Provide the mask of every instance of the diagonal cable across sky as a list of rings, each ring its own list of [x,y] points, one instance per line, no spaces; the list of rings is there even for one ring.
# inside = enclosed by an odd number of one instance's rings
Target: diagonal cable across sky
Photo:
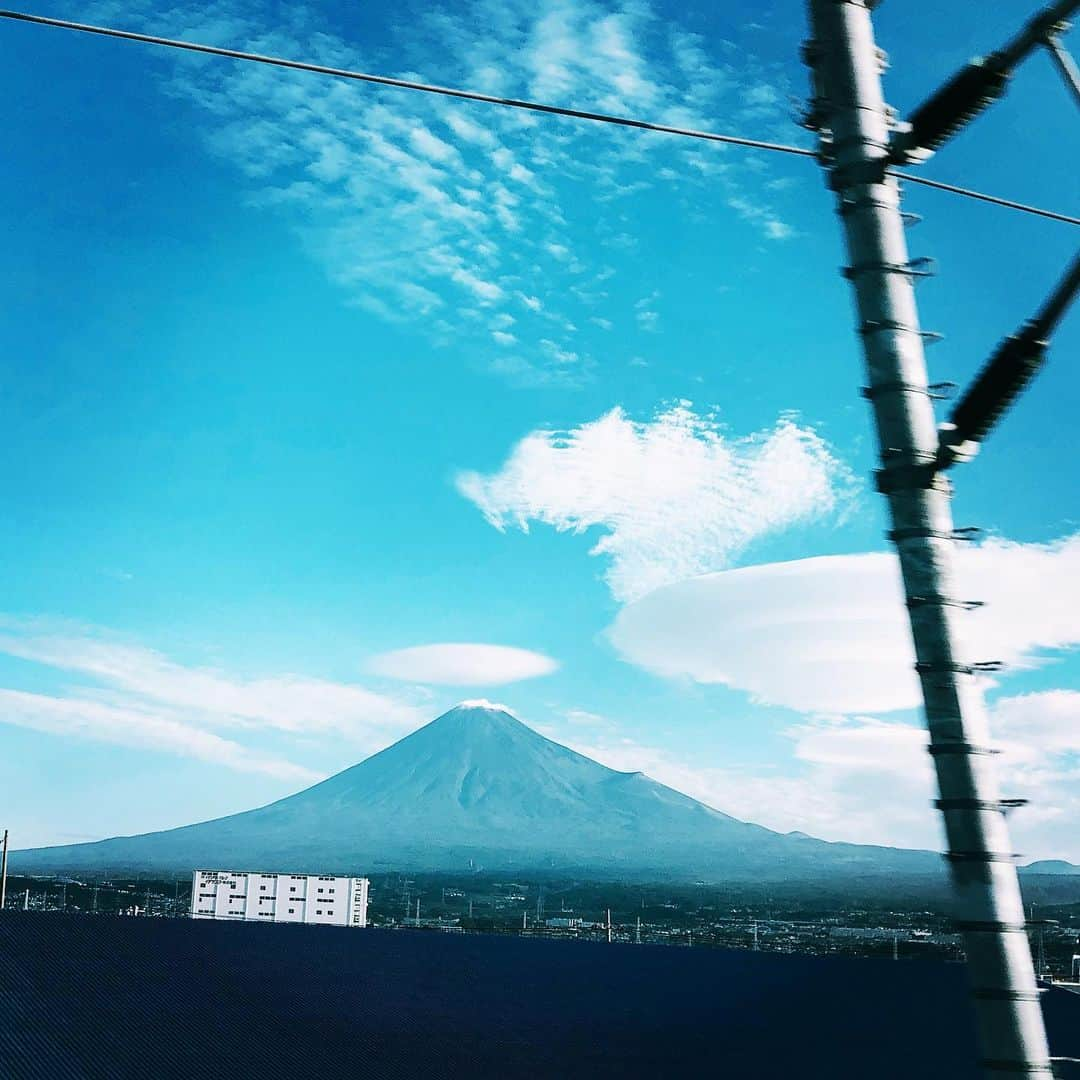
[[[0,18],[220,57],[463,100],[728,145],[814,159],[818,157],[817,152],[807,148],[737,135],[707,131],[521,99],[501,97],[463,89],[443,86],[205,44],[8,10],[0,10]],[[1003,197],[889,168],[889,174],[908,182],[1065,224],[1080,226],[1079,217]]]

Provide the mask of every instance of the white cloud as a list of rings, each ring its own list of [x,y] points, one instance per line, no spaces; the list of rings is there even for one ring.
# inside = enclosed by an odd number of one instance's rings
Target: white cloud
[[[1031,764],[1046,754],[1080,755],[1080,692],[1058,689],[1003,698],[998,700],[994,709],[994,732],[1012,758]]]
[[[617,724],[610,718],[582,709],[569,709],[564,714],[565,720],[572,726],[578,728],[586,728],[613,731],[617,730]]]
[[[740,194],[733,194],[728,197],[727,204],[733,210],[744,220],[760,227],[767,239],[782,240],[790,238],[794,233],[793,229],[779,218],[769,206]]]
[[[144,707],[122,707],[74,697],[54,697],[0,688],[0,712],[4,723],[52,734],[89,739],[136,748],[164,752],[224,766],[235,771],[264,774],[285,780],[310,783],[322,778],[321,774],[274,755],[260,753],[230,740]]]
[[[494,134],[486,127],[472,121],[462,111],[452,110],[447,113],[445,120],[446,124],[457,137],[465,142],[474,144],[487,148],[496,146],[497,140]]]
[[[576,364],[580,358],[578,353],[572,351],[561,347],[555,342],[549,339],[541,339],[540,344],[542,349],[552,360],[557,365]]]
[[[847,719],[817,720],[795,726],[787,732],[796,759],[805,766],[801,773],[787,782],[816,790],[825,801],[803,824],[832,838],[862,841],[869,837],[913,847],[940,845],[940,813],[930,808],[937,791],[925,731],[919,726],[861,717]],[[1080,862],[1080,837],[1075,826],[1080,817],[1080,770],[1076,756],[1080,749],[1080,693],[1058,690],[999,699],[991,706],[990,723],[994,744],[1003,751],[995,761],[1003,796],[1030,799],[1030,804],[1011,813],[1009,825],[1014,847],[1025,859],[1064,858]]]
[[[409,132],[409,140],[412,146],[421,154],[439,163],[457,165],[462,161],[460,155],[455,147],[436,136],[424,126],[418,125]]]
[[[378,675],[411,682],[444,685],[476,686],[501,685],[549,674],[558,669],[558,663],[545,655],[520,648],[478,643],[440,643],[397,650],[377,655],[366,663],[367,670]]]
[[[450,274],[452,280],[466,288],[482,301],[489,302],[502,298],[502,288],[496,283],[484,280],[465,268],[458,266]]]
[[[737,569],[686,580],[656,591],[623,609],[607,633],[622,657],[661,675],[726,685],[749,693],[754,699],[807,712],[880,712],[916,707],[921,701],[895,557],[879,553],[816,558]],[[1045,651],[1080,644],[1080,539],[1079,535],[1051,544],[1019,544],[996,540],[957,547],[956,586],[959,598],[987,601],[983,608],[957,615],[975,661],[999,660],[1014,668],[1036,664]]]
[[[74,673],[89,681],[49,695],[28,693],[16,687],[0,688],[0,722],[176,753],[218,762],[235,769],[297,779],[313,779],[316,773],[252,746],[271,735],[300,743],[331,736],[346,741],[359,753],[376,751],[418,725],[426,716],[411,704],[358,686],[289,674],[243,679],[213,668],[183,666],[153,650],[112,640],[104,634],[47,622],[0,617],[0,653],[60,671]],[[222,731],[244,736],[244,745],[215,733]]]
[[[855,714],[915,708],[921,701],[895,557],[877,553],[809,559],[708,574],[657,590],[621,610],[608,634],[624,658],[665,676],[726,685],[763,701],[812,715],[784,732],[792,752],[770,769],[704,768],[678,761],[667,752],[629,742],[600,744],[597,755],[610,764],[641,769],[723,810],[783,831],[795,828],[830,839],[929,847],[940,846],[939,816],[929,809],[935,788],[925,732],[920,726],[861,715],[823,717],[819,714]],[[972,660],[997,659],[1016,670],[1047,662],[1056,652],[1080,645],[1080,538],[1080,534],[1047,544],[1020,544],[999,540],[958,547],[955,579],[958,598],[984,600],[986,606],[958,615]],[[990,709],[991,738],[1003,751],[999,764],[1004,795],[1032,800],[1010,821],[1016,846],[1027,858],[1080,858],[1080,693],[1066,689],[999,698]]]
[[[216,718],[217,724],[262,727],[307,735],[327,731],[345,735],[363,735],[370,726],[403,727],[417,719],[412,707],[360,687],[290,674],[254,679],[239,679],[214,669],[182,666],[151,649],[104,640],[98,637],[10,631],[20,625],[13,620],[4,620],[0,625],[9,632],[0,634],[0,652],[63,670],[91,676],[110,689]]]
[[[811,718],[782,732],[788,751],[768,766],[755,765],[714,767],[686,761],[667,749],[642,744],[608,728],[561,741],[611,767],[625,771],[640,771],[717,809],[782,832],[796,830],[829,840],[942,850],[944,842],[939,812],[932,806],[937,791],[925,732],[920,726],[868,717]],[[1080,771],[1076,755],[1080,745],[1080,692],[1054,691],[998,700],[990,719],[1003,753],[996,761],[1004,795],[1031,799],[1031,804],[1011,813],[1010,832],[1023,861],[1058,857],[1080,862]]]
[[[784,732],[789,753],[772,764],[712,766],[684,759],[670,750],[601,730],[563,742],[619,771],[639,771],[730,815],[782,832],[799,831],[830,840],[930,848],[940,847],[939,827],[931,803],[931,776],[925,735],[915,727],[866,719],[811,722]]]
[[[656,332],[659,327],[659,314],[653,306],[659,297],[659,293],[655,292],[649,296],[642,298],[635,302],[635,317],[640,329],[649,332]]]
[[[618,408],[569,432],[538,430],[519,441],[500,470],[490,475],[464,471],[455,478],[458,490],[477,505],[489,522],[501,531],[513,526],[526,532],[533,521],[575,533],[596,527],[601,533],[591,553],[611,558],[606,578],[616,598],[630,600],[673,581],[725,566],[754,539],[836,510],[850,485],[849,475],[814,431],[783,418],[772,428],[741,439],[726,435],[714,418],[698,416],[685,401],[646,422],[633,422]]]

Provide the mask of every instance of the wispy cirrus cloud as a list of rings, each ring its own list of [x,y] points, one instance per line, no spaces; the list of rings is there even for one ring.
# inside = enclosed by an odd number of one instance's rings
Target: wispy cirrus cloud
[[[357,754],[377,751],[424,720],[423,712],[408,702],[355,685],[290,674],[244,679],[218,669],[183,665],[150,648],[118,641],[102,631],[48,622],[3,617],[0,621],[0,653],[52,669],[78,681],[53,694],[31,693],[14,686],[0,688],[0,721],[38,730],[165,752],[217,763],[239,771],[256,772],[291,780],[314,780],[321,774],[280,755],[277,743],[296,744],[314,739],[344,740]],[[271,753],[260,746],[269,736],[276,747]]]
[[[588,377],[604,344],[599,325],[623,321],[654,331],[661,313],[652,307],[625,311],[597,283],[607,271],[595,265],[595,242],[624,250],[635,241],[626,231],[627,201],[649,191],[676,188],[704,200],[718,217],[733,214],[768,239],[783,239],[791,231],[774,209],[767,164],[661,136],[618,130],[235,62],[166,54],[162,90],[200,109],[205,147],[241,171],[252,203],[282,214],[349,301],[385,319],[421,326],[435,342],[468,341],[481,364],[523,385],[573,384]],[[316,6],[292,5],[286,12],[255,0],[165,8],[145,0],[123,5],[106,0],[89,13],[95,20],[218,44],[460,86],[498,95],[524,97],[701,128],[723,117],[772,137],[790,127],[775,84],[783,77],[745,52],[710,53],[703,39],[655,16],[647,4],[588,0],[472,0],[464,5],[429,8],[375,52],[334,30]],[[513,335],[496,321],[508,313],[521,323]]]
[[[227,767],[239,772],[258,773],[288,781],[311,782],[322,778],[320,773],[276,755],[258,752],[235,741],[195,726],[147,705],[134,703],[126,707],[77,697],[52,696],[0,688],[0,722],[50,734],[80,738],[177,755]]]
[[[836,511],[845,502],[852,485],[850,474],[812,430],[785,418],[769,429],[744,437],[730,437],[713,417],[698,415],[685,401],[644,422],[632,421],[620,408],[568,432],[537,430],[520,441],[495,473],[461,472],[456,479],[457,488],[499,530],[543,524],[565,533],[598,529],[600,536],[591,554],[611,559],[605,576],[617,600],[633,600],[672,582],[727,565],[755,539]]]

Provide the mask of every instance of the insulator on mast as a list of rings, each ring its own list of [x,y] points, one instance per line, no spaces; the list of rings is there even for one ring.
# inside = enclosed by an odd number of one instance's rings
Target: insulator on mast
[[[988,57],[975,59],[956,74],[915,111],[909,120],[899,125],[891,141],[890,160],[899,163],[914,163],[927,159],[950,138],[1004,93],[1009,79],[1009,70],[1003,69],[997,53]]]
[[[1035,14],[1013,38],[996,51],[971,61],[944,84],[916,109],[907,122],[898,124],[890,143],[890,160],[895,163],[912,163],[923,161],[1004,93],[1010,76],[1015,67],[1040,45],[1050,45],[1053,36],[1080,7],[1080,0],[1055,0]]]
[[[957,461],[968,461],[977,454],[978,445],[1031,380],[1044,362],[1047,342],[1033,339],[1027,326],[1020,333],[1005,339],[962,399],[952,411],[948,422],[940,426],[938,467],[946,467]]]
[[[1044,361],[1051,334],[1080,288],[1080,256],[1078,254],[1040,310],[1019,331],[1002,342],[950,414],[948,422],[940,426],[937,466],[939,470],[974,457],[980,443],[1037,373]]]

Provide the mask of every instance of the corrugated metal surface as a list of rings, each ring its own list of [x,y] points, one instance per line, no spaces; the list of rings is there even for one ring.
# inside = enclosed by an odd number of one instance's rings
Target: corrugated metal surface
[[[779,956],[770,954],[330,928],[7,912],[0,921],[0,1076],[5,1080],[165,1080],[196,1077],[272,1078],[341,1075],[358,1078],[467,1077],[518,1078],[743,1076],[894,1080],[976,1080],[975,1049],[962,968],[937,964]],[[1080,1056],[1080,998],[1054,993],[1046,1006],[1056,1053]]]

